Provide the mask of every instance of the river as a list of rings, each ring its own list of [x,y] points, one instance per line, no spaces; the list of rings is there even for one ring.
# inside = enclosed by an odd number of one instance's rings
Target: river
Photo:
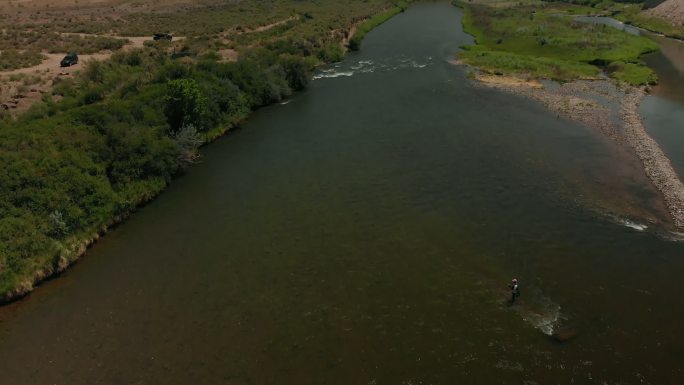
[[[680,326],[684,313],[684,243],[674,241],[661,226],[632,223],[620,217],[620,208],[638,206],[656,218],[661,214],[653,188],[625,152],[585,127],[557,117],[535,102],[475,85],[464,68],[449,63],[459,46],[473,41],[460,28],[461,11],[445,3],[419,3],[368,34],[360,51],[319,72],[309,89],[286,102],[259,110],[239,129],[203,150],[202,161],[176,180],[167,191],[97,243],[79,263],[58,278],[43,284],[28,298],[0,309],[0,382],[4,385],[47,384],[530,384],[675,383],[684,376],[684,332]],[[507,285],[514,275],[521,280],[522,298],[509,307]],[[569,340],[560,342],[549,335],[560,331]]]
[[[651,88],[651,94],[642,102],[639,112],[650,135],[655,139],[671,161],[680,178],[684,178],[684,41],[668,38],[621,22],[609,17],[591,17],[583,16],[574,18],[580,21],[607,25],[632,34],[646,36],[658,43],[660,51],[643,56],[644,62],[658,74],[659,83]]]

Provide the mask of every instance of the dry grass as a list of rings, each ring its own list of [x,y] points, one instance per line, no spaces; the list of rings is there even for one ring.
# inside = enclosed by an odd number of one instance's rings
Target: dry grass
[[[65,69],[59,68],[59,62],[66,53],[77,52],[82,62],[90,59],[107,60],[113,53],[132,48],[157,49],[180,52],[191,52],[193,57],[214,56],[224,62],[236,61],[242,52],[253,48],[264,47],[285,52],[304,49],[326,61],[338,60],[345,50],[339,46],[348,35],[349,28],[387,8],[393,2],[382,0],[350,0],[346,2],[327,1],[319,3],[305,1],[277,0],[266,2],[247,0],[12,0],[0,2],[0,82],[11,83],[6,77],[19,74],[41,74],[43,84],[51,84],[53,76],[68,77],[82,65]],[[13,99],[16,92],[0,92],[0,104],[11,103],[13,115],[24,110],[40,98]],[[174,35],[173,43],[150,41],[151,34],[166,31]],[[187,37],[183,42],[179,36]]]

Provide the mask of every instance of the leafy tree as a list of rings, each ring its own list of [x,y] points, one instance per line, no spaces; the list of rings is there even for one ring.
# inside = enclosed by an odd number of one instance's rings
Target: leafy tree
[[[207,128],[206,122],[207,118],[207,100],[199,86],[194,79],[179,79],[168,82],[165,110],[165,114],[172,133],[178,132],[182,126],[195,126],[199,131],[205,131]]]
[[[294,90],[302,90],[306,88],[311,77],[311,73],[310,70],[311,66],[305,59],[291,55],[282,55],[281,62],[290,88]]]

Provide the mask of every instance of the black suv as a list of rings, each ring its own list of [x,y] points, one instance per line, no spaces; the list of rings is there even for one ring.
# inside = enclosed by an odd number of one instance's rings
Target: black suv
[[[77,64],[79,60],[77,54],[73,53],[71,53],[67,55],[61,60],[60,65],[62,67],[68,67]]]
[[[160,40],[164,40],[171,41],[173,37],[170,34],[166,33],[157,33],[153,35],[153,40],[157,41]]]

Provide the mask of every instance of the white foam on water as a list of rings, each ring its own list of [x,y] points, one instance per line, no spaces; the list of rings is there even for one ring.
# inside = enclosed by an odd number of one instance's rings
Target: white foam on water
[[[496,363],[495,367],[499,369],[518,371],[520,372],[524,371],[523,365],[519,362],[504,360],[500,360]]]
[[[604,213],[605,216],[609,218],[613,222],[620,225],[634,230],[639,232],[643,232],[649,230],[649,226],[645,224],[636,222],[632,220],[620,217],[613,214],[608,213]],[[684,242],[684,232],[670,231],[657,227],[650,229],[651,233],[663,240],[673,242]]]
[[[678,232],[669,232],[662,234],[662,238],[668,241],[675,242],[684,242],[684,233]]]
[[[386,61],[383,63],[376,63],[371,60],[361,60],[343,69],[338,63],[331,68],[321,70],[312,77],[313,80],[329,78],[346,77],[350,77],[359,74],[391,71],[406,68],[415,68],[419,69],[426,68],[432,60],[432,57],[428,57],[426,62],[422,63],[411,58],[393,59]]]
[[[635,222],[627,219],[622,219],[618,218],[617,221],[622,225],[633,229],[638,231],[642,231],[647,230],[648,226],[641,224]]]
[[[556,327],[561,319],[561,306],[548,299],[550,298],[543,297],[539,304],[532,309],[526,307],[521,310],[523,314],[523,319],[529,323],[534,327],[549,336],[553,335]]]
[[[313,76],[312,79],[314,80],[326,78],[348,77],[349,77],[353,76],[355,72],[353,71],[342,71],[338,72],[327,70],[328,71],[325,70],[320,73]]]
[[[285,101],[284,101],[279,104],[284,105],[290,104],[289,103],[293,100],[287,100]]]

